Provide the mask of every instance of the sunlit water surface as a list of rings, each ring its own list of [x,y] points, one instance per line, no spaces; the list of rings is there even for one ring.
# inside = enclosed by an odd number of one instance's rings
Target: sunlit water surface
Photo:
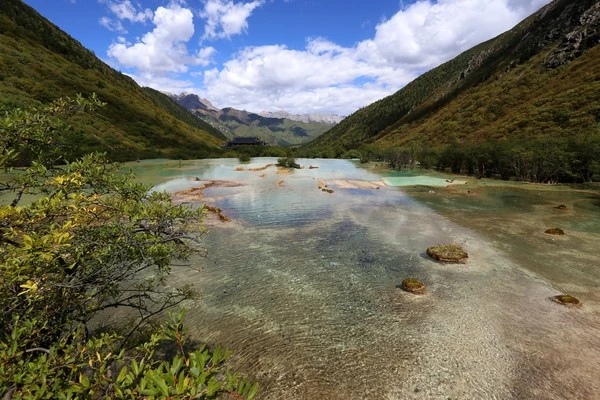
[[[202,298],[187,304],[187,325],[194,338],[231,349],[236,369],[260,383],[260,399],[592,399],[600,396],[600,325],[598,309],[598,258],[589,246],[598,235],[598,203],[569,191],[569,205],[580,204],[591,217],[556,215],[574,233],[566,238],[548,238],[522,227],[486,235],[486,222],[507,224],[513,214],[531,215],[541,212],[541,226],[556,221],[544,219],[545,207],[555,200],[524,200],[510,191],[482,194],[479,199],[434,188],[445,177],[412,177],[407,184],[396,174],[375,175],[346,160],[298,160],[306,168],[281,175],[274,166],[261,171],[235,171],[236,167],[258,168],[276,160],[255,158],[252,163],[240,165],[235,159],[180,162],[157,160],[128,164],[144,182],[155,185],[155,190],[179,191],[212,180],[236,181],[244,186],[206,188],[203,201],[219,207],[234,221],[224,224],[209,218],[209,232],[203,241],[208,257],[193,256],[189,266],[174,267],[173,284],[193,283]],[[441,265],[424,256],[426,247],[442,242],[462,243],[471,256],[465,265]],[[377,184],[378,189],[341,188],[331,183],[343,180],[381,181],[400,186],[426,184],[433,187],[405,189]],[[575,288],[585,304],[580,310],[567,308],[547,300],[550,296]],[[565,266],[551,262],[574,246],[582,246],[581,263],[572,274]],[[427,294],[418,297],[396,287],[407,277],[421,279],[427,286]],[[541,274],[533,256],[515,256],[512,251],[544,252],[545,268],[559,272]],[[319,180],[335,191],[331,194],[318,190]]]

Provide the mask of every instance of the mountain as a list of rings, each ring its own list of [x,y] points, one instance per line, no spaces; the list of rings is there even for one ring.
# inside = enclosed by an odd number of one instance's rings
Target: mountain
[[[319,121],[299,121],[291,118],[266,116],[232,108],[219,109],[206,100],[194,94],[184,93],[179,95],[167,94],[174,100],[204,121],[222,132],[229,138],[238,137],[258,137],[269,144],[285,147],[303,144],[314,139],[331,127],[331,123]]]
[[[264,117],[273,118],[283,118],[292,120],[296,121],[307,122],[320,122],[332,125],[334,125],[342,121],[344,117],[338,115],[332,114],[322,114],[318,113],[314,114],[293,114],[282,110],[274,112],[266,111],[262,111],[258,114]]]
[[[519,148],[529,150],[533,145],[553,149],[552,142],[571,152],[564,143],[592,140],[596,147],[600,132],[600,2],[592,0],[555,0],[510,30],[493,39],[480,44],[421,76],[394,94],[359,110],[308,145],[304,150],[313,155],[326,150],[339,154],[350,149],[383,150],[401,146],[432,150],[445,149],[450,145],[461,151],[482,143],[509,143],[505,149],[513,156]],[[463,164],[452,167],[459,170]]]
[[[219,111],[220,109],[214,106],[209,100],[205,99],[193,94],[184,92],[178,95],[169,93],[166,94],[183,107],[189,110],[195,110],[199,109],[208,110]]]
[[[1,0],[0,5],[0,108],[34,107],[61,97],[74,97],[78,92],[87,95],[95,92],[107,105],[94,115],[77,115],[69,121],[74,130],[69,144],[75,156],[92,151],[106,151],[113,160],[125,160],[163,157],[180,158],[203,157],[219,154],[224,136],[212,127],[186,117],[178,105],[152,91],[139,87],[131,78],[112,69],[74,39],[54,25],[20,0]]]
[[[157,103],[163,108],[178,119],[191,126],[209,133],[215,137],[224,141],[228,139],[221,131],[199,118],[198,118],[188,111],[187,108],[181,105],[169,96],[157,90],[147,87],[141,88]]]

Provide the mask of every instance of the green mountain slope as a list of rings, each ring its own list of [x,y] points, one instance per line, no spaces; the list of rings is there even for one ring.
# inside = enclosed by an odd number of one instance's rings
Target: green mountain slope
[[[101,100],[108,104],[95,116],[79,115],[69,121],[74,129],[69,145],[75,148],[74,154],[78,155],[94,150],[105,151],[115,160],[127,160],[141,158],[166,157],[180,158],[203,157],[218,154],[223,137],[214,130],[186,121],[179,111],[171,107],[165,109],[165,103],[154,94],[143,90],[130,78],[110,68],[78,42],[19,0],[1,0],[0,5],[0,107],[6,108],[35,106],[62,97],[73,97],[78,93],[88,95],[94,91]]]
[[[338,152],[371,144],[381,149],[397,146],[417,145],[433,148],[456,142],[474,143],[486,140],[544,137],[574,137],[584,131],[598,132],[600,117],[600,50],[597,45],[600,37],[600,3],[592,0],[556,0],[509,31],[463,53],[454,59],[424,74],[394,94],[356,112],[307,146],[308,152],[336,148]]]
[[[169,96],[159,91],[148,87],[144,87],[143,90],[160,106],[169,112],[173,116],[191,126],[207,132],[215,137],[225,141],[227,138],[221,131],[199,118],[195,116],[184,107],[179,104]]]
[[[256,136],[268,143],[279,146],[286,147],[307,143],[329,129],[330,125],[318,122],[307,122],[295,121],[284,118],[276,118],[264,117],[257,114],[238,110],[231,108],[226,108],[219,111],[215,117],[235,137],[251,137]]]

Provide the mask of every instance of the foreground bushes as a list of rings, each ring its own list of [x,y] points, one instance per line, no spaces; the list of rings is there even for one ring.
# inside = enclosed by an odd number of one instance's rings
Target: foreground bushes
[[[105,333],[86,339],[84,326],[80,325],[46,348],[36,347],[36,323],[14,316],[13,329],[0,342],[0,394],[5,399],[18,398],[41,399],[79,399],[108,398],[113,399],[172,398],[215,399],[223,395],[250,400],[256,396],[258,387],[230,373],[224,364],[228,354],[223,353],[218,347],[211,351],[205,347],[189,352],[187,348],[186,336],[183,327],[183,312],[171,315],[171,320],[163,325],[148,339],[134,349],[122,350],[123,338],[113,333]]]
[[[228,373],[222,365],[224,358],[219,349],[190,351],[186,349],[181,313],[133,351],[124,351],[156,315],[196,296],[190,286],[173,287],[167,283],[173,260],[185,261],[204,231],[200,223],[202,211],[174,204],[168,194],[151,192],[100,154],[89,154],[73,162],[67,162],[61,140],[67,127],[63,124],[66,117],[103,105],[96,98],[86,99],[79,97],[74,100],[59,100],[39,110],[13,110],[0,116],[0,167],[9,173],[0,184],[0,353],[0,395],[3,399],[22,398],[40,399],[165,397],[176,394],[180,398],[214,398],[222,393],[236,392],[238,398],[254,396],[256,389]],[[89,322],[103,311],[133,310],[134,319],[121,336],[111,333],[88,333]],[[173,354],[158,351],[166,340],[178,351]],[[14,169],[25,153],[32,162],[26,167]],[[28,203],[23,201],[25,195],[33,196]]]

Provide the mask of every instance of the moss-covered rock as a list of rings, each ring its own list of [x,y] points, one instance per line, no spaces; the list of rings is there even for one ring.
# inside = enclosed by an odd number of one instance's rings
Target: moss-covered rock
[[[231,219],[222,213],[222,209],[218,207],[208,205],[204,205],[204,208],[208,211],[213,213],[216,214],[221,222],[229,222],[232,220]]]
[[[546,234],[557,235],[565,235],[565,233],[562,229],[555,227],[554,228],[550,228],[545,231]]]
[[[418,280],[411,278],[407,278],[402,281],[401,288],[406,291],[416,294],[422,294],[424,293],[426,288],[424,284]]]
[[[576,307],[581,306],[582,303],[576,298],[570,295],[562,294],[563,295],[558,295],[551,297],[551,300],[557,303],[567,306]]]
[[[434,259],[442,262],[465,263],[468,258],[468,254],[461,246],[454,244],[439,244],[441,245],[432,246],[427,249],[427,254]]]

